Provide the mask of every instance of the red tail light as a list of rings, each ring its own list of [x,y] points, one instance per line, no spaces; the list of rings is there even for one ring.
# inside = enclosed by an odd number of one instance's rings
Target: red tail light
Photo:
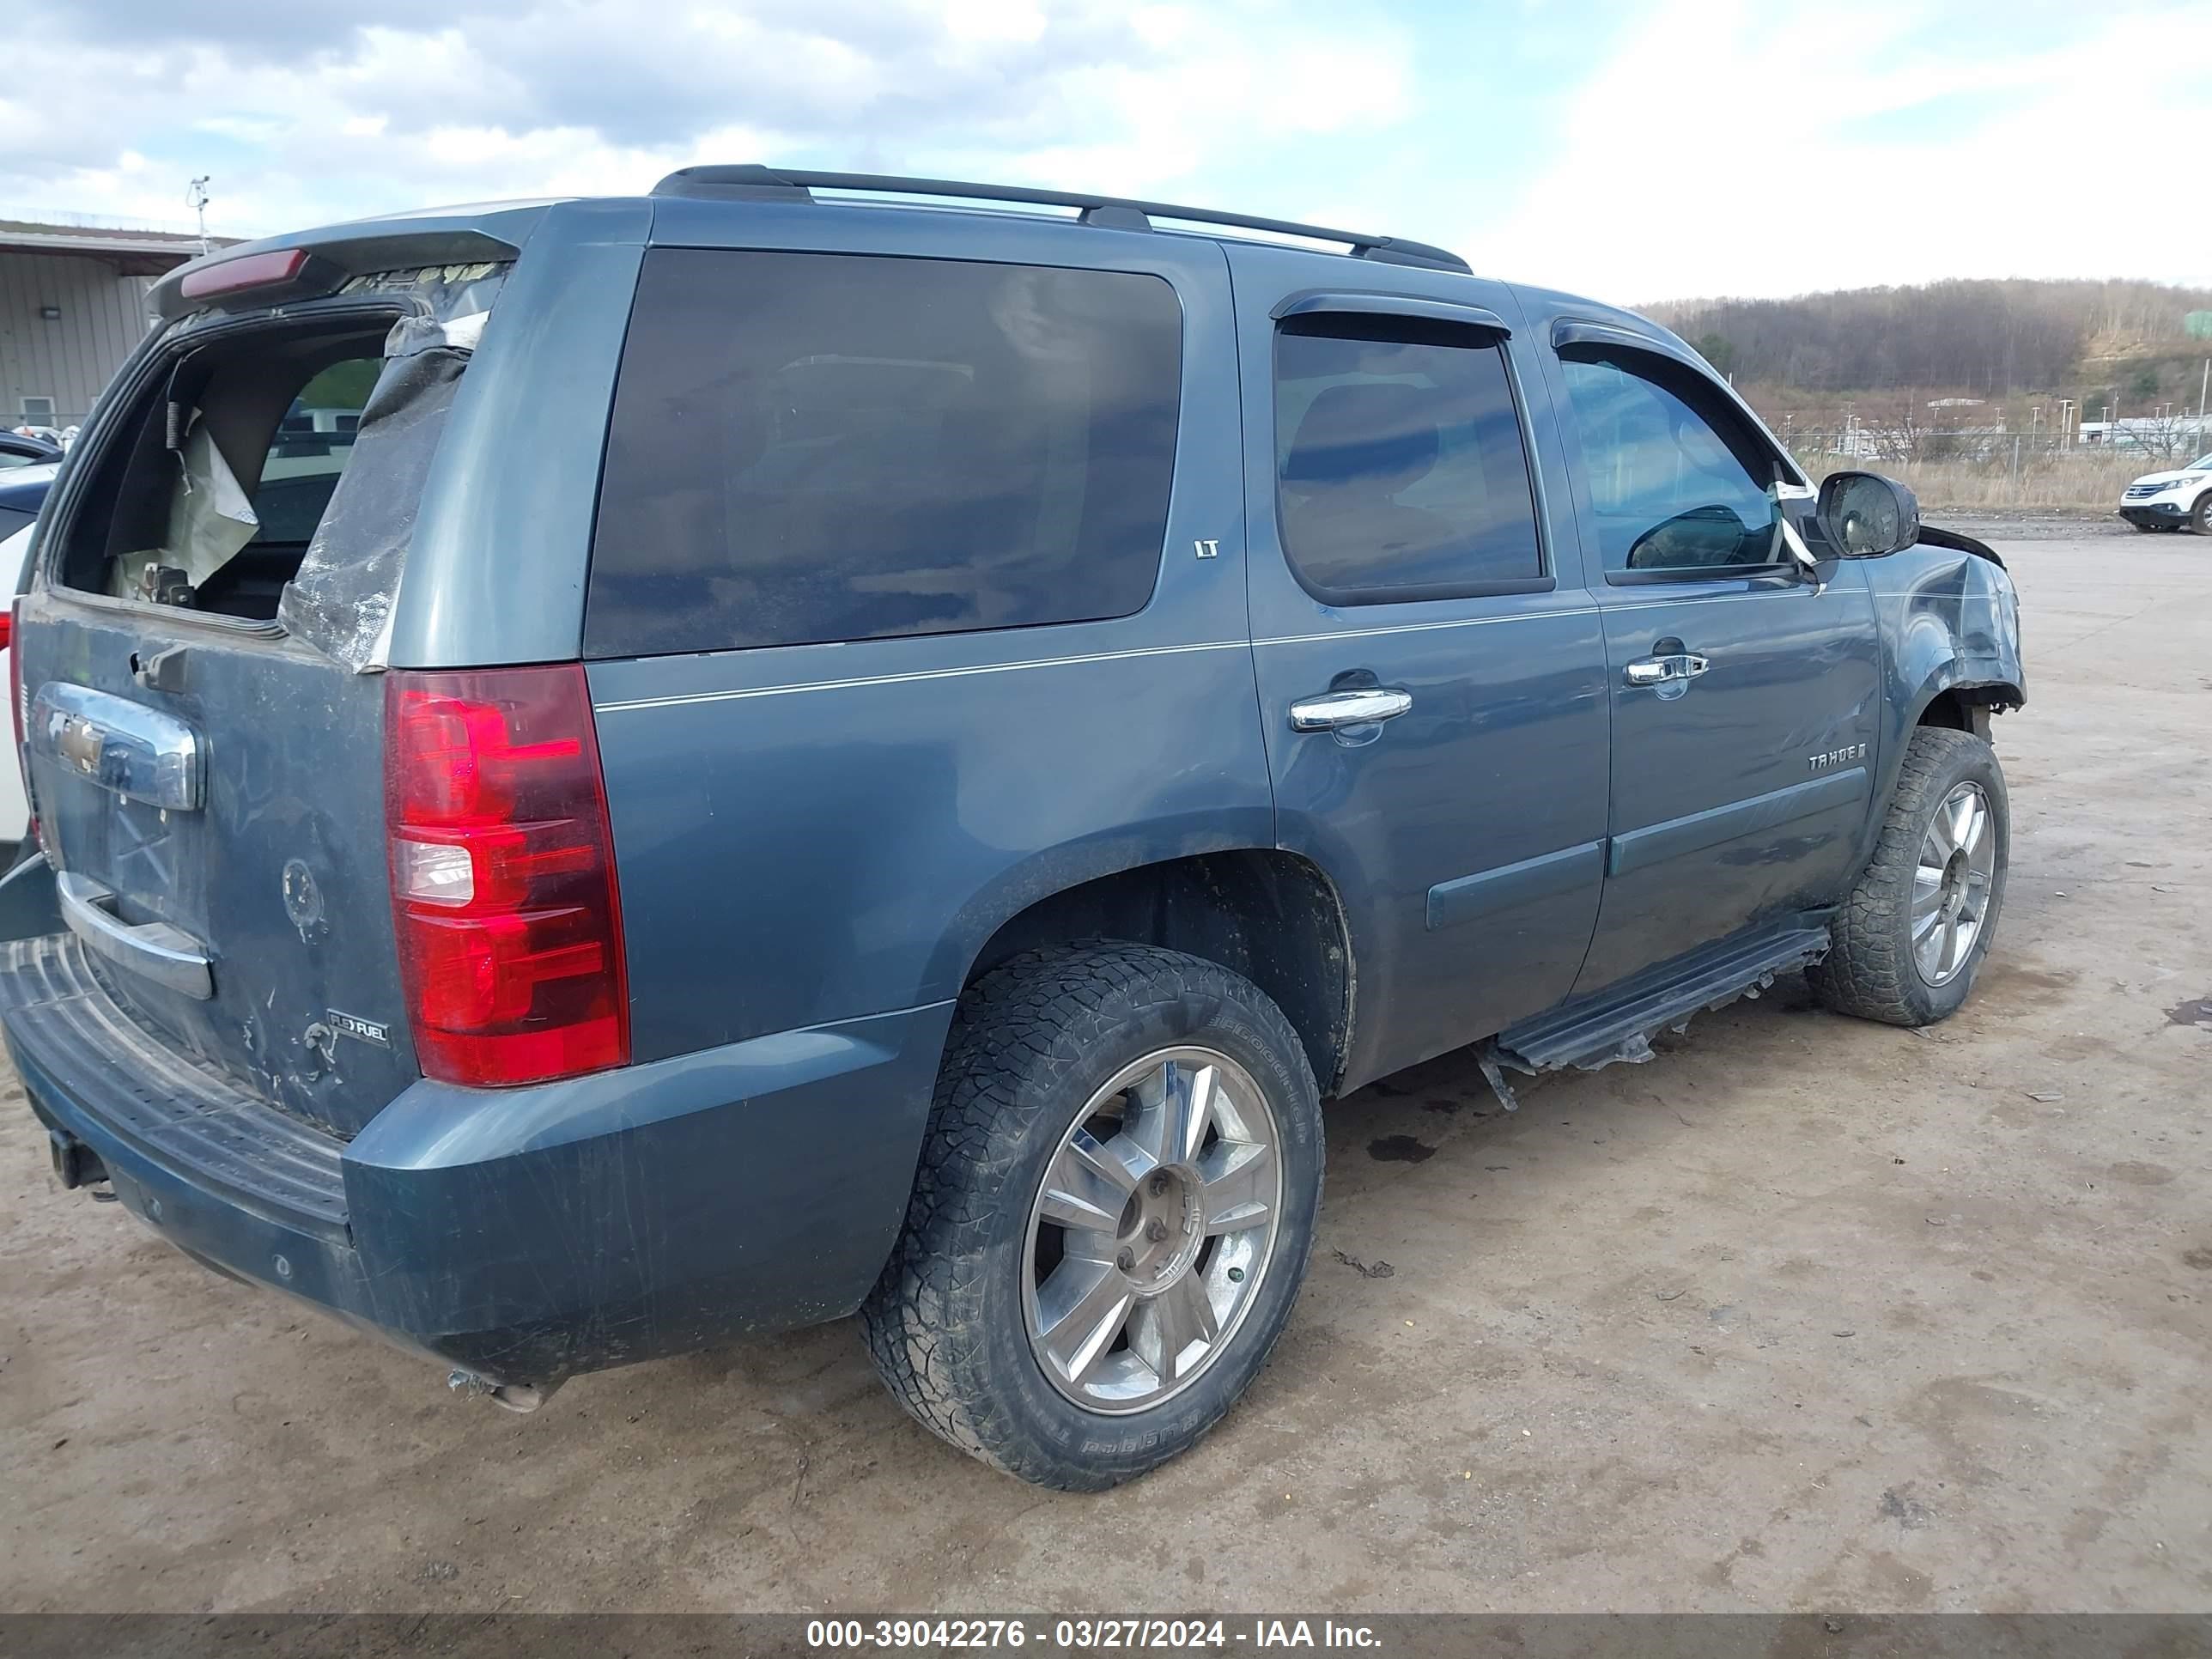
[[[621,1066],[629,1060],[628,998],[611,831],[585,674],[580,665],[448,672],[393,672],[386,690],[386,795],[392,883],[400,961],[418,1056],[426,1075],[456,1084],[509,1086]]]

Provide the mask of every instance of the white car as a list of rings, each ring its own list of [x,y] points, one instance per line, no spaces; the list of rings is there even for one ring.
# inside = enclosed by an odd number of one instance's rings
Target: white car
[[[9,726],[9,751],[0,769],[0,869],[12,864],[14,852],[27,831],[29,811],[20,761],[13,751],[13,726]],[[0,542],[0,580],[6,584],[0,595],[9,603],[23,586],[32,538],[32,526],[27,525]],[[0,611],[0,684],[9,684],[8,653],[12,647],[12,615]]]
[[[2124,492],[2118,514],[2138,531],[2177,530],[2189,525],[2199,534],[2212,535],[2212,453],[2207,453],[2180,470],[2147,474],[2130,483]]]

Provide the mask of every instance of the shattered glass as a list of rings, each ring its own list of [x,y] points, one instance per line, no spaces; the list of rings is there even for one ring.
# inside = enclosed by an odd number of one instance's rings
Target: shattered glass
[[[386,665],[392,611],[429,470],[456,392],[479,337],[504,266],[444,266],[353,279],[345,292],[365,293],[404,289],[423,300],[428,310],[396,323],[386,341],[384,368],[362,410],[352,453],[297,571],[278,600],[277,619],[291,635],[361,673]]]

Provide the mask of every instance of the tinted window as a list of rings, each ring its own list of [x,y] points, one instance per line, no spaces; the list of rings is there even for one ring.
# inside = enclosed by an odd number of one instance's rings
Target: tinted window
[[[1689,372],[1662,369],[1639,353],[1563,362],[1606,568],[1609,572],[1717,568],[1764,564],[1780,558],[1778,504],[1771,490],[1773,464],[1725,412],[1701,413],[1691,400],[1705,403]]]
[[[1284,549],[1303,582],[1322,598],[1346,603],[1445,595],[1541,577],[1542,567],[1522,429],[1500,347],[1474,331],[1406,319],[1328,318],[1288,324],[1277,337],[1275,393],[1279,500]]]
[[[642,653],[862,639],[1106,618],[1143,608],[1158,570],[1175,453],[1181,313],[1170,286],[1150,275],[878,257],[662,249],[647,254],[618,382],[594,545],[585,638],[592,655]]]

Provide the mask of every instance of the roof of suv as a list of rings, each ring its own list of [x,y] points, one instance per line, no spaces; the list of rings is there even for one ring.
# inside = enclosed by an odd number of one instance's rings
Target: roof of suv
[[[882,208],[929,211],[1001,203],[1013,209],[1077,209],[1074,217],[1041,214],[1037,222],[1139,231],[1159,229],[1215,235],[1254,233],[1255,239],[1287,238],[1304,243],[1337,244],[1350,258],[1470,276],[1468,263],[1446,249],[1408,239],[1142,199],[1010,185],[906,176],[784,170],[751,165],[685,167],[659,180],[652,198],[793,204],[823,201],[844,205],[877,197]],[[171,319],[192,308],[180,292],[185,277],[215,263],[298,247],[328,258],[325,278],[423,264],[427,258],[456,264],[514,258],[549,208],[582,198],[557,197],[422,209],[289,232],[233,246],[167,274],[149,295],[156,313]]]
[[[1471,275],[1468,263],[1445,249],[1406,239],[1129,198],[907,176],[781,170],[750,165],[684,167],[661,179],[651,193],[658,198],[802,202],[813,200],[817,189],[842,194],[991,202],[1079,209],[1078,222],[1140,231],[1152,229],[1157,219],[1196,227],[1202,232],[1211,226],[1345,245],[1353,257]]]

